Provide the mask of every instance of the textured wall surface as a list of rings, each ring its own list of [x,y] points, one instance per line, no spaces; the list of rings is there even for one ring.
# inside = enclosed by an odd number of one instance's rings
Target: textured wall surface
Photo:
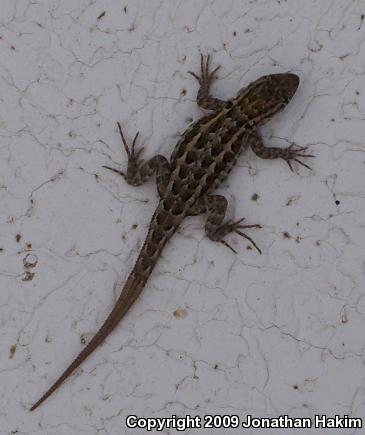
[[[361,0],[227,0],[223,1],[87,0],[1,0],[0,27],[0,434],[91,435],[146,433],[125,428],[125,416],[164,417],[175,415],[235,414],[239,415],[311,417],[317,414],[362,416],[365,412],[365,59],[365,5]],[[231,98],[242,87],[264,74],[291,71],[301,76],[301,85],[289,106],[261,130],[266,143],[274,146],[307,145],[316,158],[310,161],[312,171],[297,165],[293,174],[283,161],[262,161],[248,150],[219,191],[229,199],[231,218],[246,217],[248,223],[261,223],[264,229],[248,231],[264,252],[261,256],[236,235],[228,237],[238,255],[204,237],[202,217],[189,218],[167,248],[143,294],[114,333],[44,405],[32,414],[27,410],[63,370],[102,323],[115,300],[141,246],[158,197],[153,182],[137,188],[129,187],[122,178],[102,168],[104,164],[125,166],[126,161],[115,124],[120,121],[129,140],[139,130],[146,157],[159,152],[168,156],[189,123],[203,114],[195,102],[197,83],[186,71],[199,69],[199,52],[212,54],[214,64],[222,66],[212,92],[220,98]],[[289,434],[291,430],[256,429],[244,433]],[[187,430],[188,434],[223,433],[219,430]],[[335,434],[365,433],[338,429]],[[242,429],[232,429],[226,433],[242,433]]]

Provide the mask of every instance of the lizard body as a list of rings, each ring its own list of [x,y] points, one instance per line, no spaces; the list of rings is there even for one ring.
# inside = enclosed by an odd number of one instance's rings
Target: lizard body
[[[55,391],[65,380],[104,340],[118,324],[141,293],[165,245],[176,231],[185,217],[204,213],[208,213],[205,229],[207,236],[212,240],[220,242],[235,252],[224,239],[227,234],[234,232],[247,239],[260,251],[252,239],[241,231],[245,228],[259,228],[259,225],[242,225],[242,219],[223,223],[228,201],[223,197],[211,193],[227,176],[233,167],[243,147],[250,146],[258,156],[268,159],[283,158],[292,170],[291,162],[295,161],[307,167],[298,157],[313,157],[304,153],[306,148],[296,148],[290,147],[285,149],[264,147],[256,128],[265,123],[286,106],[293,96],[299,84],[299,79],[296,75],[288,73],[263,76],[238,92],[234,100],[222,101],[209,95],[210,86],[219,67],[209,72],[209,56],[205,59],[201,55],[201,75],[190,72],[201,84],[196,98],[199,106],[212,112],[189,126],[176,145],[169,162],[165,157],[158,155],[147,161],[140,158],[142,149],[136,151],[135,146],[138,134],[134,138],[132,146],[128,146],[119,123],[118,125],[123,144],[128,156],[127,174],[108,166],[104,166],[123,176],[128,184],[136,186],[143,184],[155,173],[160,200],[151,220],[147,236],[133,269],[129,276],[113,309],[99,330],[87,345],[59,378],[39,400],[32,406],[31,410],[35,409]]]

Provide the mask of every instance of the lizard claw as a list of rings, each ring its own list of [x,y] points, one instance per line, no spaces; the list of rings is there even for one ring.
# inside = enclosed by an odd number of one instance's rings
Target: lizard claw
[[[310,170],[312,169],[310,166],[298,159],[298,157],[305,158],[314,158],[315,156],[310,154],[306,154],[305,152],[308,148],[307,146],[303,147],[296,146],[293,142],[287,149],[286,148],[284,155],[281,157],[285,160],[289,167],[292,172],[293,172],[292,162],[290,161],[294,161],[305,167]]]
[[[221,243],[232,251],[233,253],[238,254],[238,252],[230,245],[224,240],[222,240],[224,239],[220,240],[220,244]]]
[[[118,127],[119,131],[122,141],[123,144],[129,160],[138,160],[140,155],[143,151],[143,147],[141,148],[136,152],[135,147],[136,142],[139,135],[139,130],[136,134],[132,142],[132,146],[130,148],[128,145],[123,134],[123,132],[121,126],[119,122],[117,122]]]
[[[217,66],[213,71],[209,72],[210,55],[207,56],[205,62],[204,61],[204,57],[201,53],[201,67],[200,76],[195,73],[191,71],[188,71],[188,73],[198,80],[199,84],[209,84],[209,85],[217,78],[216,76],[216,72],[220,69],[221,65]]]
[[[120,170],[104,165],[103,167],[112,171],[120,175],[130,184],[135,185],[134,180],[135,182],[136,175],[141,164],[140,156],[144,150],[143,146],[136,151],[136,142],[140,132],[137,132],[132,142],[132,146],[129,146],[124,136],[121,126],[119,122],[117,122],[118,127],[119,131],[125,151],[128,157],[128,166],[126,174]]]
[[[236,229],[235,232],[242,237],[248,240],[255,248],[259,253],[261,256],[262,252],[260,248],[259,248],[252,238],[248,236],[244,233]],[[252,225],[251,227],[261,228],[261,226],[259,225]]]
[[[104,165],[102,167],[110,170],[120,175],[125,179],[126,179],[126,177],[125,173],[115,168]]]
[[[255,248],[261,255],[263,253],[252,238],[251,238],[241,231],[242,229],[251,228],[262,228],[260,224],[244,225],[240,223],[246,218],[242,218],[232,223],[230,219],[224,224],[218,227],[215,232],[214,236],[214,240],[218,241],[227,247],[235,253],[238,253],[222,238],[232,232],[234,232],[244,238],[248,240]]]

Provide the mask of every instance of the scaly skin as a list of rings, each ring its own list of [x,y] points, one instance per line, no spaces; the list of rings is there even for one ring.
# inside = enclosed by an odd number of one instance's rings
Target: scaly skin
[[[211,240],[220,242],[235,252],[223,238],[230,232],[234,232],[247,239],[261,252],[252,239],[241,231],[245,228],[259,228],[259,225],[241,225],[242,219],[223,223],[228,201],[222,196],[210,194],[226,178],[233,167],[243,147],[250,147],[260,157],[266,159],[280,158],[286,161],[292,170],[292,160],[310,168],[298,158],[314,157],[305,153],[305,148],[269,148],[264,146],[257,129],[285,107],[294,95],[299,84],[299,79],[296,75],[287,73],[264,76],[239,91],[234,99],[227,101],[219,100],[209,95],[210,86],[219,67],[212,72],[209,71],[209,55],[206,60],[201,55],[201,75],[190,72],[200,83],[197,100],[200,107],[213,111],[188,127],[175,147],[169,162],[165,157],[158,155],[147,161],[140,158],[143,149],[135,150],[137,133],[130,148],[125,140],[119,122],[118,127],[128,158],[128,168],[126,174],[116,169],[105,166],[124,177],[128,184],[138,186],[147,181],[155,173],[160,200],[151,221],[146,239],[133,269],[128,278],[112,311],[97,333],[60,377],[40,399],[32,406],[31,410],[35,409],[55,391],[65,380],[104,340],[115,328],[135,301],[143,289],[165,245],[175,232],[185,217],[207,212],[206,233]]]

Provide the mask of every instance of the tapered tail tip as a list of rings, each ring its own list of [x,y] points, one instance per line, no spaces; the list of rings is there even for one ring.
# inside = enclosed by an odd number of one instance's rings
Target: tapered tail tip
[[[47,400],[45,399],[49,396],[42,396],[29,410],[30,412],[33,411],[41,405],[44,400]]]
[[[38,403],[34,404],[29,410],[30,412],[35,410],[39,405]]]

